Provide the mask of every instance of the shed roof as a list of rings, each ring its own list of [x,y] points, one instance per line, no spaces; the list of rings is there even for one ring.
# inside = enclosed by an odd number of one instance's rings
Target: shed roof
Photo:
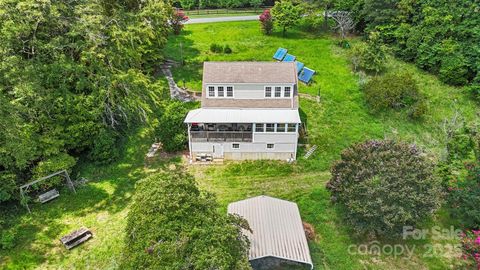
[[[186,117],[184,121],[186,123],[301,123],[300,117],[297,109],[247,109],[249,108],[233,109],[207,108],[201,108],[199,109],[191,110]]]
[[[203,83],[291,83],[293,84],[297,82],[297,75],[295,63],[291,62],[204,62],[203,71]]]
[[[250,241],[249,259],[252,260],[267,257],[275,257],[292,261],[308,264],[313,268],[308,245],[297,204],[292,202],[287,201],[267,196],[259,196],[232,203],[228,205],[228,213],[237,214],[245,218],[248,222],[253,233],[245,232]]]

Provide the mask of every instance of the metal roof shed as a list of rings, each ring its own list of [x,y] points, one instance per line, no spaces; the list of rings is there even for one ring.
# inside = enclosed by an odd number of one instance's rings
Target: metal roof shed
[[[259,196],[232,203],[228,205],[228,213],[233,214],[237,214],[247,220],[253,233],[245,232],[250,241],[249,259],[252,266],[255,270],[272,269],[313,269],[313,266],[298,207],[295,203],[267,196]]]

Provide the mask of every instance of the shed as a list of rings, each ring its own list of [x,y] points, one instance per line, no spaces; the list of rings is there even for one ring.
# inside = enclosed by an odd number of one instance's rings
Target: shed
[[[305,269],[313,269],[313,266],[305,233],[303,227],[298,207],[296,203],[267,196],[259,196],[232,203],[228,205],[228,213],[233,214],[237,214],[247,220],[253,233],[246,231],[244,232],[250,241],[249,260],[254,270]]]

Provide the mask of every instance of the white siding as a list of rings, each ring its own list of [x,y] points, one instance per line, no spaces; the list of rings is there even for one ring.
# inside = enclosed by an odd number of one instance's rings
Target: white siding
[[[279,86],[283,87],[287,86],[291,86],[291,97],[286,99],[290,99],[293,98],[294,84],[270,84],[266,85],[262,84],[228,84],[230,86],[234,86],[234,99],[264,99],[265,97],[264,90],[266,86],[273,86],[271,87]],[[227,84],[209,84],[205,85],[208,94],[208,86],[227,86]],[[281,94],[283,95],[283,89]],[[209,98],[208,96],[207,94],[207,98]]]
[[[297,133],[270,133],[264,132],[266,133],[258,132],[254,132],[253,135],[253,141],[257,143],[290,143],[294,144],[297,140]]]

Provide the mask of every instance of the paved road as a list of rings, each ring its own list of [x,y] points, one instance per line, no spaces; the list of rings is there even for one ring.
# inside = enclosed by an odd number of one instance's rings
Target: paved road
[[[203,18],[195,18],[189,19],[186,23],[186,24],[205,23],[219,22],[238,21],[248,21],[257,20],[259,19],[259,15],[253,15],[251,16],[237,16],[223,17]]]

